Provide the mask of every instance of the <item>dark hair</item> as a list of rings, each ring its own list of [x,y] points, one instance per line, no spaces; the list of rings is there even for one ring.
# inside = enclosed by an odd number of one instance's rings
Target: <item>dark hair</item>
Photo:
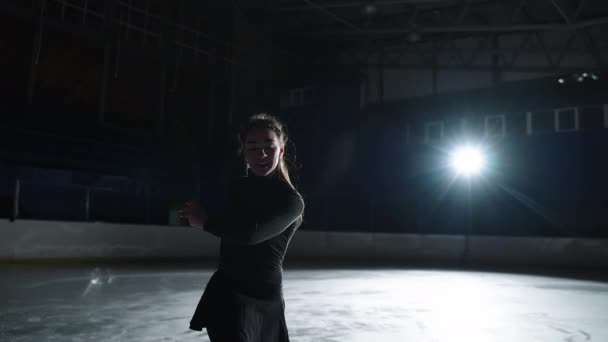
[[[278,167],[278,175],[279,179],[289,185],[298,196],[302,197],[302,196],[293,184],[290,177],[289,172],[288,162],[292,164],[288,157],[292,157],[288,154],[287,149],[289,139],[286,125],[283,123],[276,117],[267,113],[261,113],[250,116],[247,122],[242,126],[238,135],[239,148],[238,152],[241,157],[245,158],[245,146],[247,135],[251,129],[260,128],[265,128],[272,129],[278,136],[280,145],[286,150],[280,158]],[[300,217],[298,225],[302,223],[304,217]]]

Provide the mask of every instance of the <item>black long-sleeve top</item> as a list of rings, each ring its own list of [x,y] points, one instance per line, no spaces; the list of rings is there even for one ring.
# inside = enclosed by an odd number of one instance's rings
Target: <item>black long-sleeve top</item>
[[[301,222],[299,219],[304,209],[304,202],[300,195],[285,182],[276,177],[270,176],[263,177],[251,175],[240,179],[230,186],[227,206],[223,212],[210,215],[204,226],[205,230],[221,238],[219,269],[245,292],[249,289],[251,293],[264,292],[264,289],[281,287],[282,281],[282,265],[289,242]]]

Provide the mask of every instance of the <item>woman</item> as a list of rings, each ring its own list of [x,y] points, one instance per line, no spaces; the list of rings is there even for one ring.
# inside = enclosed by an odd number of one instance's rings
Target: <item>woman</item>
[[[209,281],[190,323],[190,329],[202,331],[205,326],[212,342],[289,341],[284,312],[285,308],[282,290],[282,264],[290,239],[302,222],[304,203],[302,197],[291,183],[284,157],[288,137],[283,126],[276,118],[266,114],[259,114],[251,117],[239,136],[240,152],[244,157],[248,168],[248,175],[238,180],[230,188],[226,211],[216,215],[210,215],[201,207],[188,203],[181,211],[181,216],[187,218],[192,226],[201,227],[206,231],[221,238],[219,267]]]

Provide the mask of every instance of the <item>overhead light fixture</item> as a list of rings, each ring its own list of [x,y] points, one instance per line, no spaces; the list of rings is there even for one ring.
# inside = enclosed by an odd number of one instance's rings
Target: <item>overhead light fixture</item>
[[[599,75],[593,72],[585,72],[581,73],[574,73],[571,75],[574,80],[580,83],[584,82],[588,79],[591,79],[595,81],[599,79]],[[557,82],[563,83],[561,80],[564,78],[560,78]]]
[[[370,16],[371,16],[377,13],[378,9],[377,8],[374,4],[373,1],[370,1],[363,6],[362,9],[363,14]]]
[[[485,165],[485,159],[481,150],[477,147],[469,145],[465,145],[456,149],[451,156],[451,165],[455,172],[459,175],[470,176],[475,175],[481,172]]]

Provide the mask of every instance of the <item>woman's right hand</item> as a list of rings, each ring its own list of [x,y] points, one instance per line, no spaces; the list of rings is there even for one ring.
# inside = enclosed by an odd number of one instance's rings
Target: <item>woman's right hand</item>
[[[198,228],[203,228],[205,223],[207,220],[207,213],[205,209],[199,205],[191,201],[185,203],[183,207],[178,211],[180,218],[184,218],[188,219],[190,226]]]

